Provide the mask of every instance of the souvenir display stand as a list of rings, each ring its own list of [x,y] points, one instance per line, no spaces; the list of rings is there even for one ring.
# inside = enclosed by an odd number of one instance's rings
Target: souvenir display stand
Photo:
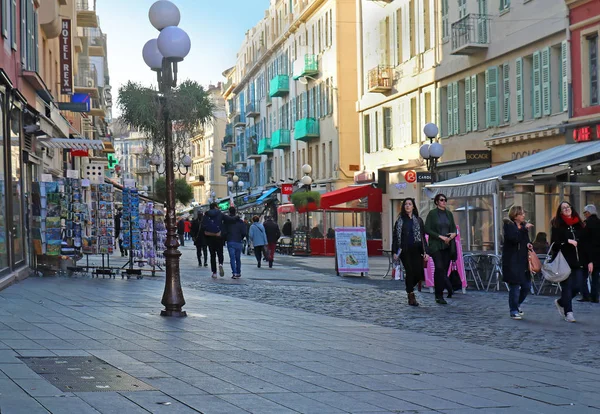
[[[90,188],[88,200],[90,206],[91,216],[89,226],[83,239],[83,251],[86,255],[86,267],[93,270],[92,275],[98,277],[101,275],[115,278],[116,274],[113,268],[110,267],[110,256],[114,250],[114,237],[115,233],[114,224],[114,189],[112,185],[108,184],[92,184]],[[101,266],[89,266],[89,255],[94,255],[101,254]]]

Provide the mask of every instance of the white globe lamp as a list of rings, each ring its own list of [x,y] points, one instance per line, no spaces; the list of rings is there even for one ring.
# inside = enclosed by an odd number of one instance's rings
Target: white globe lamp
[[[159,0],[152,5],[149,11],[149,19],[151,23],[156,29],[160,31],[169,26],[177,26],[180,22],[180,12],[176,5],[167,0]]]
[[[238,183],[238,187],[241,188],[244,186],[244,182],[243,181],[239,181]]]
[[[157,39],[150,39],[144,46],[142,52],[144,61],[152,70],[157,71],[162,69],[163,56],[160,52],[157,45]]]
[[[180,161],[183,166],[184,167],[188,168],[191,167],[192,163],[192,159],[189,155],[185,155]]]
[[[308,164],[304,164],[302,167],[302,172],[306,175],[310,174],[312,171],[312,167]]]
[[[429,148],[429,152],[431,157],[436,159],[442,157],[444,150],[443,146],[439,143],[435,142],[431,144]]]
[[[424,126],[424,130],[423,130],[426,137],[431,139],[436,137],[438,135],[439,131],[437,125],[432,123],[429,123]]]
[[[157,45],[161,54],[170,61],[175,62],[180,62],[188,55],[191,49],[191,41],[187,33],[179,27],[173,26],[163,28],[157,40]]]
[[[312,184],[312,178],[307,175],[301,178],[301,180],[302,184],[307,186]]]
[[[430,144],[426,143],[422,145],[419,150],[420,156],[425,159],[429,159],[430,157]]]
[[[157,167],[161,165],[163,161],[161,156],[159,155],[155,155],[151,158],[150,162],[153,166],[157,166]]]

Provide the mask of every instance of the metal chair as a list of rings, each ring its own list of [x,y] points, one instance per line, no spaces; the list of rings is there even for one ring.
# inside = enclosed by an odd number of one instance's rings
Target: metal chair
[[[503,278],[501,259],[501,255],[490,254],[486,256],[488,256],[491,262],[492,268],[489,277],[487,285],[486,291],[490,291],[489,290],[492,285],[492,281],[495,286],[496,290],[500,291],[500,283],[502,276]],[[507,289],[508,291],[508,284],[504,283]]]
[[[464,265],[467,281],[472,280],[476,287],[478,291],[479,290],[483,289],[484,285],[480,274],[478,268],[478,262],[476,257],[472,253],[468,252],[463,254]]]

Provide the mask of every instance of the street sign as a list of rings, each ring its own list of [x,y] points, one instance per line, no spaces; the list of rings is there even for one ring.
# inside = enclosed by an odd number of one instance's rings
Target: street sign
[[[281,191],[283,195],[291,195],[293,192],[293,184],[282,184],[281,187]]]
[[[116,154],[110,153],[108,155],[107,153],[108,164],[108,168],[110,169],[114,169],[119,162],[115,155]]]
[[[419,182],[432,182],[432,174],[429,172],[417,172],[416,175],[416,181]]]

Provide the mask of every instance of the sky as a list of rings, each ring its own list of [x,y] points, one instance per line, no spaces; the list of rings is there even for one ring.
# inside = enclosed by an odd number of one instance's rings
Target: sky
[[[197,81],[203,85],[214,84],[224,80],[221,72],[235,64],[236,56],[246,32],[260,21],[269,5],[269,0],[171,0],[180,8],[181,20],[179,27],[187,32],[191,39],[191,51],[185,60],[178,65],[178,80],[190,79]],[[130,80],[149,85],[156,85],[156,74],[147,67],[142,58],[142,48],[147,41],[158,36],[159,32],[149,22],[148,11],[155,0],[97,0],[97,12],[103,32],[108,36],[108,61],[113,97],[117,99],[119,87]],[[118,107],[114,98],[113,117],[118,116]]]

